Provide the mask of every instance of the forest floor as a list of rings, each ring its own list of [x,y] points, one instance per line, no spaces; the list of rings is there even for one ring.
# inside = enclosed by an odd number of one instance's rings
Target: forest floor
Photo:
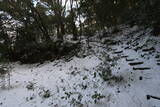
[[[82,48],[80,52],[72,58],[66,59],[66,58],[49,62],[49,61],[42,64],[26,64],[22,65],[18,63],[10,63],[11,67],[9,73],[1,75],[0,80],[0,106],[5,107],[72,107],[160,107],[160,41],[160,37],[155,37],[150,34],[150,29],[145,29],[135,26],[131,28],[122,25],[120,32],[112,34],[107,33],[105,36],[99,33],[90,39],[90,49],[87,48],[87,44],[85,38],[82,42]],[[99,39],[102,35],[103,39]],[[112,71],[112,74],[107,72]],[[152,97],[148,96],[152,94]]]

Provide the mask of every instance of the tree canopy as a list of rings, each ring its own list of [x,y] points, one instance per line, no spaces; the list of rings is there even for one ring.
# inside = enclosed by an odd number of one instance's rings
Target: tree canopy
[[[60,47],[55,45],[57,41],[63,42],[64,35],[73,34],[74,40],[78,40],[81,35],[89,36],[89,33],[93,33],[98,30],[103,29],[107,27],[115,26],[119,24],[139,24],[147,26],[159,26],[160,22],[160,0],[0,0],[0,37],[1,43],[0,43],[2,50],[4,49],[2,56],[9,58],[10,57],[14,58],[19,61],[19,58],[23,58],[29,54],[31,58],[33,53],[41,53],[36,51],[48,50],[50,51],[56,49]],[[54,49],[49,48],[47,47],[54,47]],[[34,51],[30,52],[32,48]]]

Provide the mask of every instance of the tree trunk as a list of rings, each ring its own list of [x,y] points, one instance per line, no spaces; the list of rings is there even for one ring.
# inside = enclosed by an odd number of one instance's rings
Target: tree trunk
[[[72,33],[74,37],[74,41],[75,40],[79,39],[77,37],[77,29],[74,21],[74,17],[73,4],[73,0],[70,0],[70,4],[71,12],[71,18],[72,16],[71,20],[72,32]]]

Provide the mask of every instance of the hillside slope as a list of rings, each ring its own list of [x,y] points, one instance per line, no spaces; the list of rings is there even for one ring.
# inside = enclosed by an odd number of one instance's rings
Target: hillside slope
[[[10,63],[11,69],[9,74],[3,74],[0,79],[0,106],[5,107],[71,107],[130,107],[160,107],[160,100],[152,98],[147,100],[147,95],[151,95],[153,96],[160,97],[160,37],[155,37],[150,34],[150,29],[145,29],[135,26],[132,28],[122,26],[120,32],[112,34],[108,33],[104,34],[103,35],[99,33],[90,39],[90,49],[87,48],[87,44],[85,38],[82,42],[83,46],[78,56],[75,56],[70,59],[65,60],[65,59],[58,60],[51,62],[45,62],[44,64],[22,65],[15,63]],[[103,39],[100,39],[100,36],[103,36]]]

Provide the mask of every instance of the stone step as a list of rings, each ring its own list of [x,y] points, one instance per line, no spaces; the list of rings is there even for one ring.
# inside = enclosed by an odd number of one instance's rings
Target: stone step
[[[112,48],[112,51],[117,51],[117,49]]]
[[[153,47],[150,48],[141,50],[144,52],[154,51],[156,49]]]
[[[160,62],[160,60],[155,60],[158,62]]]
[[[133,61],[136,59],[132,59],[126,58],[127,63],[128,62]]]
[[[132,66],[139,65],[140,65],[144,63],[145,62],[132,62],[128,64]]]
[[[119,54],[123,52],[124,51],[118,51],[114,52],[114,54]]]
[[[137,68],[133,67],[133,70],[150,70],[152,68],[147,67],[143,67]]]
[[[121,58],[125,58],[130,57],[128,55],[125,55],[121,56]]]
[[[128,46],[123,49],[130,49],[132,48]]]

